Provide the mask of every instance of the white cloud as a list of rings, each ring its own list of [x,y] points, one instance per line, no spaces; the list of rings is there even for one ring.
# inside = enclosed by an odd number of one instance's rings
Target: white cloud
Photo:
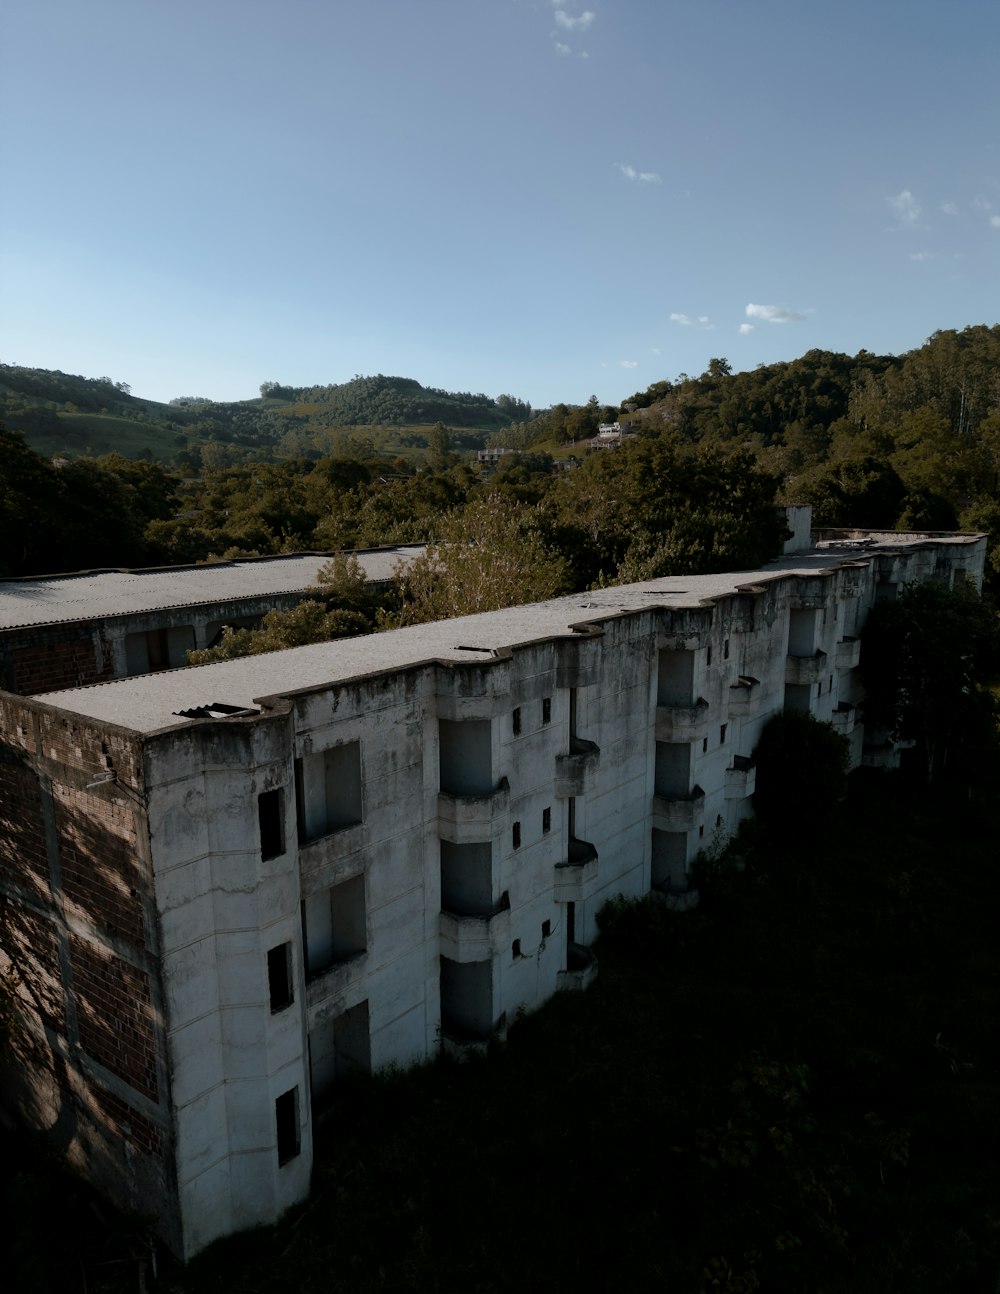
[[[917,252],[911,253],[909,259],[916,262],[924,262],[932,258],[932,253],[925,251],[921,251]]]
[[[956,216],[960,213],[957,204],[949,201],[941,204],[941,211],[948,216]]]
[[[984,211],[988,211],[992,210],[993,205],[991,201],[978,195],[972,202],[972,206],[978,210]]]
[[[556,25],[566,31],[587,31],[597,16],[593,11],[587,10],[578,15],[573,15],[561,8],[556,8],[554,16]]]
[[[620,366],[627,369],[633,369],[638,367],[638,362],[631,360],[620,360]]]
[[[899,194],[885,199],[894,211],[901,226],[911,227],[918,222],[921,214],[921,206],[914,197],[910,190],[904,189]]]
[[[558,41],[554,43],[554,49],[556,54],[561,57],[567,57],[571,55],[572,51],[570,47]]]
[[[806,318],[804,314],[773,305],[751,304],[746,305],[745,313],[748,318],[755,319],[777,324],[793,322],[801,322]]]
[[[1000,216],[996,215],[992,215],[990,218],[990,225],[995,228],[1000,228]]]
[[[658,173],[650,171],[640,171],[629,164],[615,163],[615,167],[630,181],[644,183],[662,183],[662,178]]]
[[[707,328],[711,328],[710,316],[702,316],[694,317],[684,313],[678,312],[674,312],[669,316],[670,321],[687,327],[696,326]]]
[[[651,347],[651,353],[658,356],[662,354],[662,349],[659,347]]]
[[[755,325],[747,323],[742,323],[737,330],[740,335],[747,335],[755,330]]]

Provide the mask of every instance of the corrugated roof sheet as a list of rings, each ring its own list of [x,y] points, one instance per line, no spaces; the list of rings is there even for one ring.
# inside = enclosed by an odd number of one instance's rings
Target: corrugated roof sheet
[[[47,694],[33,698],[94,719],[145,733],[188,722],[177,711],[221,704],[253,709],[257,699],[359,678],[385,670],[399,670],[428,660],[481,661],[487,653],[571,633],[573,626],[610,619],[620,613],[646,609],[651,606],[696,607],[715,599],[792,574],[808,575],[858,561],[892,547],[910,547],[917,537],[904,535],[902,544],[875,544],[864,550],[833,548],[781,559],[751,571],[651,580],[492,612],[202,666],[190,667]],[[955,544],[978,543],[978,536],[954,536]]]
[[[332,555],[313,553],[194,566],[140,570],[106,570],[28,579],[0,581],[0,630],[138,614],[178,607],[224,603],[242,599],[299,592],[314,582],[318,568]],[[423,548],[415,545],[357,552],[358,558],[370,581],[391,579],[396,563],[412,560]]]

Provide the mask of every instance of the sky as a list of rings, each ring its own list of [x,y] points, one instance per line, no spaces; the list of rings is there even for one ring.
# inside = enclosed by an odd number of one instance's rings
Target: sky
[[[309,387],[384,372],[448,390],[517,395],[537,407],[588,400],[614,404],[657,381],[702,373],[715,356],[742,370],[820,350],[904,354],[934,332],[1000,319],[1000,5],[994,0],[280,0],[5,0],[0,30],[0,361],[128,382],[144,398],[253,399],[264,380]]]

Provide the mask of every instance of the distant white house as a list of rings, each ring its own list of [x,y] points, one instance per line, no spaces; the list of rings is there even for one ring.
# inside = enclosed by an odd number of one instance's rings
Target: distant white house
[[[599,425],[597,436],[592,444],[600,448],[620,445],[623,441],[638,435],[629,424],[623,425],[618,422],[610,424],[603,424]]]

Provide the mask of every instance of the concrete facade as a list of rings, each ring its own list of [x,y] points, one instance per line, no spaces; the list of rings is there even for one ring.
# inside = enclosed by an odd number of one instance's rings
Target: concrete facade
[[[692,901],[687,878],[698,852],[721,844],[752,811],[753,754],[763,723],[786,706],[809,711],[849,736],[855,764],[867,756],[857,712],[859,636],[871,605],[916,580],[981,578],[984,536],[828,536],[824,546],[747,573],[656,580],[404,630],[28,698],[0,694],[0,893],[7,917],[3,955],[17,967],[26,1020],[10,1082],[25,1119],[51,1133],[122,1204],[155,1215],[160,1236],[185,1258],[234,1229],[271,1221],[308,1193],[314,1122],[346,1075],[484,1047],[518,1011],[593,980],[597,911],[609,897],[656,892],[676,908]]]
[[[0,581],[0,688],[29,695],[183,666],[188,651],[213,645],[225,625],[256,628],[269,610],[288,610],[306,598],[320,567],[332,554],[306,553],[193,566],[101,571]],[[356,556],[373,586],[390,582],[396,565],[405,565],[423,546],[403,546],[357,552]]]

